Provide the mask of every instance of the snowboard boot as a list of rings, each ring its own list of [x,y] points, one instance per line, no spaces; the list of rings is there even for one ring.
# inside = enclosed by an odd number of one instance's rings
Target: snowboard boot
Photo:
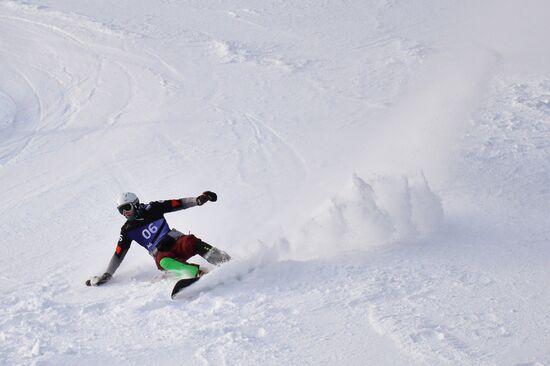
[[[197,246],[197,253],[201,256],[208,262],[211,264],[216,265],[229,261],[231,259],[230,255],[225,252],[206,243],[201,241]]]

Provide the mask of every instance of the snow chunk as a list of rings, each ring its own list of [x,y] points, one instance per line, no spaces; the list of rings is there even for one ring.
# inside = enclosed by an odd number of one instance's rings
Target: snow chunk
[[[222,63],[249,63],[261,66],[274,67],[285,72],[291,72],[302,68],[309,63],[304,60],[287,60],[282,57],[277,50],[277,47],[268,45],[253,45],[235,41],[213,40],[209,43],[214,55],[218,57]]]
[[[37,340],[33,346],[31,350],[31,355],[34,356],[39,356],[41,352],[40,341],[41,340]]]

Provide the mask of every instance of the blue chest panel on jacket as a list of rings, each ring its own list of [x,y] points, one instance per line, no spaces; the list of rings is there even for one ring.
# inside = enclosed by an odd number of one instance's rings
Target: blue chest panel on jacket
[[[166,221],[163,217],[155,221],[145,224],[144,225],[133,229],[128,232],[128,236],[146,249],[151,252],[155,249],[170,230]]]

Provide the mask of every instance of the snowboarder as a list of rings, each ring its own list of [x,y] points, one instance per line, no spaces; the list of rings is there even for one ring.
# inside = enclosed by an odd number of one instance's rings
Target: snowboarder
[[[158,269],[177,273],[182,277],[193,278],[200,275],[200,270],[198,265],[185,262],[194,255],[199,255],[212,264],[217,265],[232,259],[228,254],[206,243],[193,235],[186,235],[174,229],[170,229],[164,217],[165,213],[181,210],[196,206],[200,206],[209,201],[213,202],[217,201],[217,195],[210,191],[205,191],[197,197],[192,197],[162,201],[154,201],[147,204],[142,204],[134,193],[129,192],[123,193],[117,201],[117,209],[127,220],[121,229],[120,237],[116,249],[104,274],[100,276],[95,276],[85,282],[87,286],[99,286],[109,281],[123,260],[133,240],[144,247],[155,260]]]

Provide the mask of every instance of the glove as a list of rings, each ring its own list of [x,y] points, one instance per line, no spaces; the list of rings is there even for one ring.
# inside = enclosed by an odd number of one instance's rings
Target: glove
[[[99,286],[104,284],[109,281],[112,277],[112,275],[111,274],[107,272],[100,276],[95,276],[90,279],[86,281],[86,285],[89,286]]]
[[[211,249],[202,257],[211,264],[218,265],[227,261],[231,260],[231,256],[225,252],[214,247],[209,248]]]
[[[206,191],[204,192],[196,198],[196,201],[197,205],[201,206],[202,205],[208,201],[212,201],[213,202],[217,201],[217,196],[214,192],[208,191]]]

